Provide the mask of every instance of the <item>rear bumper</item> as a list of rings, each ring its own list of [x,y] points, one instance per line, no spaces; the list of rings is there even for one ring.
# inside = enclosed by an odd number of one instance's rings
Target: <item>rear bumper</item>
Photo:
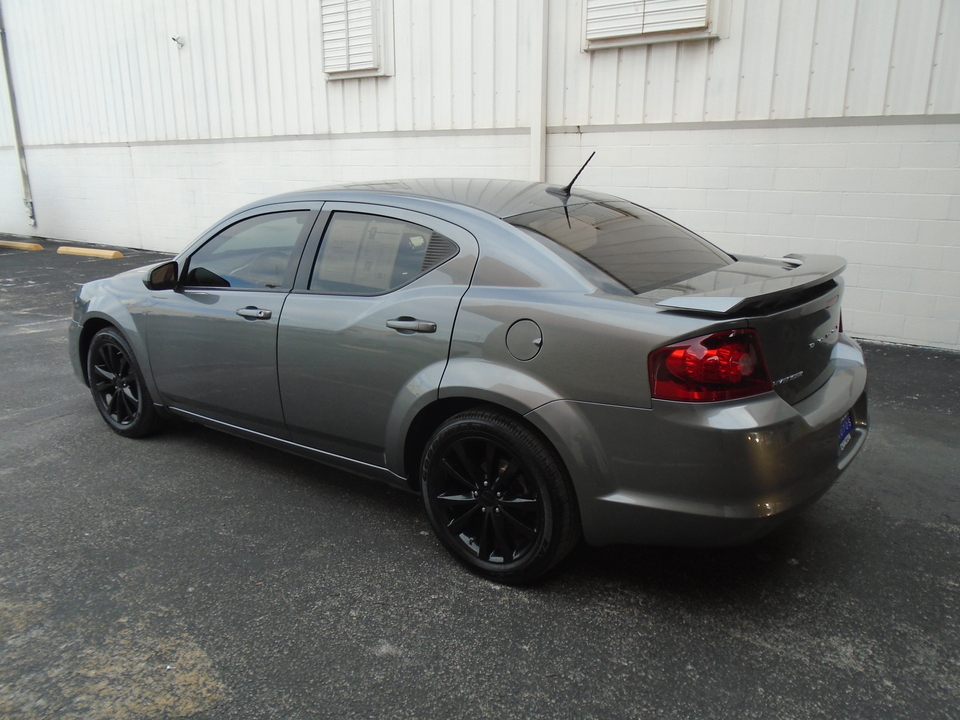
[[[592,545],[616,544],[717,545],[744,543],[769,532],[795,512],[817,500],[833,484],[862,447],[868,430],[866,376],[862,353],[853,341],[842,336],[832,354],[833,374],[817,392],[793,406],[772,392],[746,400],[706,404],[655,401],[650,409],[571,402],[551,402],[528,415],[549,436],[564,457],[578,495],[585,539]],[[840,450],[840,422],[848,411],[854,424],[851,440]]]

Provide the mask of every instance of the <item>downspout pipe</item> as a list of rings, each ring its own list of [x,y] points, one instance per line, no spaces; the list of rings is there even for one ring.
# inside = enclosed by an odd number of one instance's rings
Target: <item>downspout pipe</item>
[[[5,27],[2,10],[2,5],[0,5],[0,46],[2,46],[2,54],[14,133],[15,147],[18,155],[23,189],[23,198],[30,226],[36,227],[36,220],[32,195],[26,161],[12,76]]]

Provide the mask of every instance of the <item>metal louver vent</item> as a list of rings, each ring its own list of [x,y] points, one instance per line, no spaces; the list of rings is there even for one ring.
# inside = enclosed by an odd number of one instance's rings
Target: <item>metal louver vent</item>
[[[324,69],[325,73],[339,73],[375,69],[379,68],[377,21],[377,7],[374,0],[321,0],[322,39],[323,47]]]
[[[585,37],[588,42],[628,36],[702,29],[707,26],[709,15],[709,0],[586,0],[585,15]]]
[[[454,242],[438,233],[434,232],[431,236],[426,250],[421,268],[421,273],[425,272],[448,259],[457,253],[458,247]]]

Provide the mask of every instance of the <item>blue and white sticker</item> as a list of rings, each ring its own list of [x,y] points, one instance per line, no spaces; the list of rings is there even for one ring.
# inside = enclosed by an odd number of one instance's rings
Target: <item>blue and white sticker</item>
[[[853,423],[849,412],[843,416],[840,424],[839,435],[839,452],[842,453],[849,443],[852,438]]]

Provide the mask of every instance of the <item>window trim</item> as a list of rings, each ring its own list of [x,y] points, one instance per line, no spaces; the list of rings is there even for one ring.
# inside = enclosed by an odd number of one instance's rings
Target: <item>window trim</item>
[[[672,42],[712,39],[720,38],[719,25],[720,12],[719,7],[724,0],[706,0],[706,23],[704,27],[685,30],[634,33],[613,37],[587,40],[587,26],[588,4],[587,0],[582,1],[582,21],[581,28],[582,52],[589,52],[609,48],[618,48],[639,45],[645,45]],[[635,0],[636,4],[642,6],[647,0]]]

